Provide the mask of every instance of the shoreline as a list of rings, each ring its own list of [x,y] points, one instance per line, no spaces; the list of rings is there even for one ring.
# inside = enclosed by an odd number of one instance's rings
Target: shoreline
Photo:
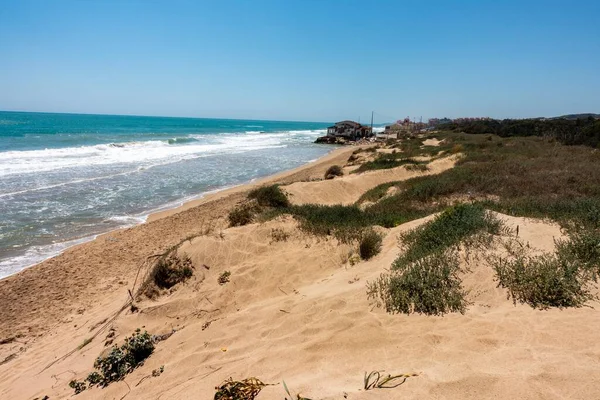
[[[278,172],[274,174],[255,178],[239,184],[226,186],[186,198],[174,201],[149,211],[139,216],[131,216],[135,218],[143,219],[143,221],[108,230],[104,232],[92,234],[92,235],[73,238],[60,242],[44,245],[43,246],[58,246],[60,250],[49,251],[49,255],[40,260],[22,267],[17,271],[5,276],[0,277],[0,282],[8,278],[15,276],[24,271],[35,267],[40,264],[59,256],[65,252],[82,245],[87,244],[112,233],[136,227],[160,219],[167,217],[200,205],[240,191],[246,190],[246,186],[260,185],[301,171],[306,168],[323,161],[329,156],[344,148],[333,148],[329,152],[318,158],[291,169]],[[62,245],[67,245],[63,248],[60,248]]]
[[[341,153],[345,153],[349,146],[345,146],[341,148],[334,148],[323,156],[315,160],[309,161],[297,167],[270,175],[254,179],[238,185],[227,187],[206,193],[197,198],[186,201],[182,204],[172,208],[151,213],[146,218],[146,223],[158,220],[198,206],[221,198],[235,193],[239,193],[247,190],[253,187],[275,182],[305,170],[320,163],[327,162],[332,159],[337,157]]]
[[[150,215],[146,222],[130,227],[113,230],[99,235],[92,240],[69,247],[57,255],[0,279],[0,302],[5,305],[0,310],[0,339],[12,337],[34,338],[45,334],[48,329],[46,321],[53,321],[58,324],[71,316],[79,315],[81,310],[95,308],[99,304],[108,307],[116,299],[127,295],[127,286],[134,281],[140,262],[150,255],[159,253],[208,227],[223,229],[228,227],[227,216],[230,210],[245,198],[245,192],[258,185],[269,183],[288,184],[297,181],[321,178],[327,168],[335,163],[344,163],[351,152],[355,150],[356,146],[346,146],[335,149],[313,162],[209,195],[183,204],[175,208]],[[0,346],[0,360],[9,354],[4,354]]]

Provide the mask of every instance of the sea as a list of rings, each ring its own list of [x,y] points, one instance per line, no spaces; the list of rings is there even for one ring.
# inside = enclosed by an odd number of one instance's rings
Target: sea
[[[0,112],[0,279],[64,251],[68,247],[93,239],[98,234],[144,222],[149,214],[174,207],[212,192],[235,186],[316,160],[333,149],[329,146],[314,144],[315,139],[326,132],[327,123],[190,118],[9,112]]]

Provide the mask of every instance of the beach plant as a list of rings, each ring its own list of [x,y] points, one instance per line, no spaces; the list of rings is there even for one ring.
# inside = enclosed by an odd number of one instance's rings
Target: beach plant
[[[380,371],[371,371],[368,375],[365,371],[364,378],[364,383],[363,387],[365,391],[375,389],[395,388],[401,385],[410,377],[417,376],[417,373],[411,374],[402,374],[393,376],[389,374],[387,376],[381,375]]]
[[[468,303],[465,290],[461,287],[460,270],[457,254],[449,250],[428,255],[409,264],[402,264],[388,273],[381,274],[379,278],[374,281],[367,283],[367,296],[388,312],[393,313],[422,313],[428,315],[441,315],[451,312],[465,313]]]
[[[281,189],[280,186],[275,184],[275,185],[264,186],[251,190],[248,195],[248,198],[256,201],[258,205],[265,207],[280,208],[285,208],[290,206],[290,202],[285,194]]]
[[[600,277],[600,230],[596,229],[583,229],[572,231],[567,240],[559,240],[555,241],[557,254],[560,259],[573,263],[579,263],[584,271],[590,275],[590,278],[596,282]]]
[[[364,260],[368,260],[380,253],[382,246],[382,235],[376,232],[372,229],[368,229],[364,231],[359,244],[359,251],[360,257]]]
[[[397,270],[418,260],[429,255],[443,252],[447,249],[458,245],[462,242],[467,241],[470,247],[488,244],[492,234],[499,234],[505,231],[503,223],[478,204],[460,204],[447,209],[430,221],[415,229],[400,235],[404,252],[395,261],[392,268]],[[481,233],[482,235],[473,236]]]
[[[250,204],[244,204],[235,208],[229,212],[228,217],[230,227],[243,226],[252,223],[254,219],[255,214],[257,211],[257,206]]]
[[[181,258],[174,254],[166,258],[162,258],[158,259],[155,269],[153,279],[156,286],[162,289],[168,289],[181,282],[183,282],[190,278],[193,274],[192,263],[190,258],[186,256]]]
[[[231,378],[225,381],[215,388],[217,390],[214,397],[214,400],[254,400],[265,386],[269,386],[257,378],[253,377],[239,381],[235,381]]]
[[[153,338],[148,332],[137,329],[130,337],[126,337],[124,344],[120,346],[114,345],[110,350],[107,355],[99,357],[95,360],[94,367],[97,370],[89,374],[84,381],[72,380],[68,385],[78,394],[85,390],[94,386],[100,386],[104,387],[113,382],[119,381],[143,363],[153,352],[155,347]]]
[[[359,173],[372,170],[388,169],[398,167],[404,165],[415,165],[426,164],[426,162],[418,161],[407,157],[401,153],[382,153],[377,156],[373,161],[368,161],[360,165],[361,166],[352,172],[355,173]]]
[[[218,277],[218,281],[219,285],[224,285],[230,281],[231,272],[229,271],[225,271]]]
[[[376,280],[367,284],[368,297],[391,313],[421,313],[429,315],[441,315],[451,312],[465,312],[467,306],[466,293],[462,288],[460,276],[462,272],[459,263],[459,246],[464,243],[468,247],[485,246],[491,242],[491,235],[503,232],[503,224],[480,206],[471,204],[461,204],[447,209],[432,220],[413,230],[400,235],[404,252],[394,261],[390,272],[384,273]]]
[[[534,308],[545,309],[552,307],[564,308],[569,307],[581,307],[587,302],[596,298],[592,291],[592,282],[597,279],[597,271],[595,267],[590,268],[587,257],[590,253],[586,252],[583,256],[576,254],[582,247],[586,250],[587,244],[563,242],[558,245],[555,253],[547,253],[532,256],[527,254],[526,247],[521,244],[509,247],[509,255],[505,257],[490,257],[490,262],[496,273],[496,278],[499,286],[508,289],[508,297],[513,299],[514,303],[525,303]]]
[[[143,361],[151,355],[155,347],[151,335],[145,331],[142,333],[140,329],[137,329],[134,334],[129,337],[125,338],[125,343],[119,347],[114,345],[106,356],[97,358],[94,364],[94,366],[102,377],[99,383],[101,386],[105,386],[112,382],[121,380],[129,373],[143,363]]]
[[[325,175],[324,174],[325,179],[332,179],[338,176],[343,176],[344,174],[342,167],[338,165],[332,165],[326,170]]]

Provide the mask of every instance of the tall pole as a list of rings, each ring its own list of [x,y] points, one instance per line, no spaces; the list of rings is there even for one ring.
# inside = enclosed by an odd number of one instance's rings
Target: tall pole
[[[371,122],[371,135],[373,135],[373,119],[374,111],[372,111]]]

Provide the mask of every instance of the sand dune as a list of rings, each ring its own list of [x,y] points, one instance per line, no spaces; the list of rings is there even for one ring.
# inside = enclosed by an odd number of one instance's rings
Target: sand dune
[[[293,183],[284,187],[285,191],[289,194],[290,201],[294,204],[300,204],[315,203],[327,205],[340,204],[351,204],[355,202],[367,191],[381,184],[396,181],[406,180],[416,176],[435,174],[442,172],[452,167],[457,160],[457,156],[451,156],[442,158],[432,161],[429,165],[429,170],[424,172],[410,171],[403,167],[365,172],[361,174],[352,174],[343,176],[329,181],[299,182]]]
[[[399,253],[398,235],[434,217],[429,217],[386,230],[382,252],[371,260],[351,265],[352,248],[327,239],[307,236],[297,229],[297,223],[290,217],[234,228],[224,228],[217,218],[215,230],[184,243],[179,252],[190,256],[196,269],[193,278],[157,300],[143,300],[138,313],[125,312],[111,324],[119,341],[140,326],[155,334],[178,330],[169,339],[158,344],[155,352],[143,365],[121,381],[103,389],[94,388],[76,396],[80,399],[213,399],[215,386],[227,378],[241,379],[254,376],[274,385],[285,380],[290,389],[312,399],[481,399],[485,398],[554,399],[591,399],[600,397],[600,345],[596,339],[600,326],[597,310],[590,308],[538,311],[524,305],[513,305],[505,290],[497,287],[483,253],[471,258],[462,280],[472,303],[465,314],[450,314],[443,317],[391,315],[374,306],[366,297],[366,283],[388,269]],[[102,254],[92,243],[73,250],[66,260],[84,253],[96,257],[63,275],[79,294],[63,298],[66,304],[80,298],[88,306],[80,313],[69,304],[53,310],[46,318],[43,313],[33,314],[36,337],[26,335],[1,349],[5,352],[17,351],[19,356],[0,366],[0,399],[30,399],[47,395],[52,399],[72,397],[68,382],[91,373],[93,361],[104,349],[105,331],[84,348],[61,360],[59,359],[87,339],[127,300],[126,288],[131,285],[139,259],[199,228],[198,224],[239,201],[242,193],[236,191],[217,200],[96,241],[100,247],[114,243],[132,253],[120,266],[108,248]],[[321,182],[299,182],[287,186],[295,202],[353,202],[359,191],[376,185],[385,175],[376,172]],[[561,232],[557,225],[541,221],[500,215],[535,251],[551,251]],[[417,374],[395,389],[362,390],[364,372],[373,370]],[[263,388],[258,400],[283,399],[285,394],[281,384]],[[339,162],[336,155],[324,163],[299,172],[304,178],[322,174],[328,165]],[[221,286],[216,279],[225,270],[232,272],[230,282]],[[452,167],[452,159],[441,159],[431,171]],[[289,233],[287,240],[277,241],[272,236],[274,228]],[[101,253],[112,266],[95,275],[94,269],[100,267]],[[164,374],[144,379],[154,369],[164,365]],[[407,172],[392,171],[395,181]],[[4,333],[12,330],[3,323]]]

